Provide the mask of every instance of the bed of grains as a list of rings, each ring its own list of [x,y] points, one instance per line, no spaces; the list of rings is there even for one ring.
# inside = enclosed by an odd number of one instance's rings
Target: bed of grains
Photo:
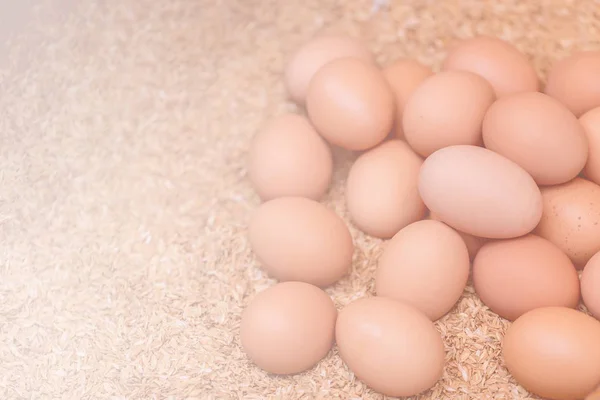
[[[274,283],[263,274],[250,251],[246,230],[248,217],[259,203],[246,178],[246,158],[249,140],[267,118],[293,107],[286,103],[281,75],[286,55],[324,26],[363,37],[383,64],[403,55],[439,67],[447,46],[458,38],[484,33],[507,39],[531,56],[542,76],[552,61],[576,49],[597,48],[600,37],[600,1],[556,1],[405,0],[401,1],[343,0],[280,1],[276,0],[90,0],[79,4],[68,19],[44,18],[24,36],[10,43],[0,83],[0,399],[383,399],[352,376],[334,350],[309,372],[290,377],[272,377],[251,365],[239,344],[240,313],[252,295]],[[436,323],[447,345],[447,366],[442,380],[419,399],[533,399],[509,377],[500,357],[500,339],[508,324],[487,310],[468,287],[454,311]],[[327,291],[339,307],[373,292],[373,275],[381,243],[351,228],[357,246],[352,273]],[[325,202],[347,219],[342,190],[351,155],[337,151],[335,183]],[[47,9],[52,8],[61,0],[45,0]]]

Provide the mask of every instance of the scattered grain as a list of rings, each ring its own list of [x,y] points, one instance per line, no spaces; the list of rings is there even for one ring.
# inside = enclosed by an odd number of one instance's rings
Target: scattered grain
[[[342,363],[335,349],[311,371],[291,377],[272,377],[251,365],[241,350],[238,334],[241,311],[253,294],[273,284],[260,269],[249,248],[246,233],[247,217],[259,202],[244,174],[249,139],[268,116],[295,108],[286,104],[281,74],[286,55],[320,29],[335,29],[364,37],[382,63],[407,55],[438,69],[449,43],[480,32],[508,39],[530,56],[543,75],[551,62],[577,49],[599,48],[598,2],[587,0],[547,0],[542,8],[538,2],[458,0],[440,2],[409,0],[403,2],[315,0],[301,1],[125,0],[121,2],[82,2],[66,22],[41,24],[29,36],[11,41],[13,66],[0,73],[0,186],[0,398],[191,399],[383,399],[355,378]],[[508,324],[487,310],[468,287],[454,311],[435,324],[444,336],[447,352],[447,369],[439,384],[418,399],[534,399],[507,374],[500,356],[500,339]],[[339,307],[373,292],[372,280],[381,243],[351,228],[358,247],[351,275],[328,290]],[[336,181],[325,202],[348,220],[343,199],[343,180],[353,156],[338,151]],[[23,46],[34,39],[42,45],[32,48]],[[60,0],[44,0],[47,10]]]

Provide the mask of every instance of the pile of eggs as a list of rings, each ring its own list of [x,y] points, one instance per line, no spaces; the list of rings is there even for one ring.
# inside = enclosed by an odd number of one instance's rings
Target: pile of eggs
[[[580,52],[558,62],[551,69],[544,89],[529,59],[511,44],[497,38],[480,36],[463,41],[451,49],[439,73],[413,60],[402,59],[382,69],[366,46],[355,38],[339,35],[321,35],[304,44],[289,61],[284,78],[290,97],[305,113],[288,113],[274,118],[254,138],[250,150],[249,177],[262,202],[249,224],[249,242],[263,269],[280,282],[255,296],[241,315],[241,343],[251,361],[272,374],[295,374],[313,367],[336,345],[341,358],[356,377],[381,394],[400,397],[416,395],[434,386],[444,372],[445,350],[443,339],[434,322],[450,312],[460,299],[471,275],[474,290],[489,310],[512,322],[502,341],[503,362],[516,381],[531,392],[548,399],[582,399],[592,394],[600,384],[600,125],[600,52]],[[325,289],[350,272],[354,251],[353,237],[343,219],[320,202],[330,186],[333,172],[332,145],[359,153],[346,178],[345,203],[353,224],[368,235],[386,240],[374,275],[376,295],[357,299],[338,312]],[[589,313],[579,311],[581,299]]]

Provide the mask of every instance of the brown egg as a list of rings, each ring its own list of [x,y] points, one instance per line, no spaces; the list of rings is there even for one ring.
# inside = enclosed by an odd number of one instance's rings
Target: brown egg
[[[425,157],[437,150],[452,145],[478,145],[482,143],[481,136],[482,121],[487,110],[495,100],[493,89],[487,81],[476,74],[464,71],[448,71],[436,74],[424,80],[413,92],[406,104],[403,115],[402,123],[405,139],[416,152]]]
[[[339,314],[336,325],[336,340],[340,356],[356,377],[376,391],[387,396],[398,397],[416,395],[434,386],[443,374],[445,353],[441,336],[431,321],[423,314],[412,306],[392,299],[380,297],[371,297],[357,300],[345,307]]]
[[[309,85],[306,102],[307,111],[310,119],[321,135],[332,144],[350,150],[363,150],[373,147],[383,141],[391,131],[395,116],[395,101],[393,92],[382,72],[376,65],[357,58],[340,58],[325,65],[316,73]]]
[[[580,297],[579,278],[577,272],[569,258],[557,247],[547,240],[535,235],[530,234],[518,238],[488,242],[480,250],[473,263],[473,282],[476,292],[485,305],[498,315],[509,320],[514,320],[523,314],[536,308],[551,306],[577,307]]]
[[[330,185],[333,169],[333,161],[330,147],[311,125],[307,119],[299,115],[291,114],[285,114],[275,118],[267,124],[265,128],[254,137],[250,149],[250,158],[248,170],[250,181],[262,200],[267,200],[284,196],[299,196],[318,200],[324,195]]]
[[[536,72],[528,57],[511,44],[501,39],[487,36],[479,36],[474,38],[463,40],[450,50],[448,55],[442,66],[442,70],[461,70],[473,72],[481,76],[490,82],[498,98],[510,94],[519,92],[538,91],[540,87],[540,82]]]
[[[422,220],[411,224],[402,229],[387,243],[378,263],[375,284],[377,295],[391,298],[405,302],[415,307],[425,314],[434,322],[452,309],[463,293],[469,276],[470,263],[467,247],[459,234],[454,230],[442,222],[433,220]]]
[[[585,400],[600,400],[600,386],[599,384],[598,388],[589,394],[585,397]]]
[[[542,201],[539,188],[529,174],[515,163],[487,149],[476,146],[458,145],[444,148],[435,152],[424,161],[420,171],[418,184],[419,192],[427,208],[441,220],[455,229],[475,236],[500,239],[521,236],[532,231],[539,222],[542,212]]]
[[[581,312],[567,307],[545,307],[536,309],[524,314],[511,324],[504,337],[502,350],[505,364],[511,375],[526,389],[534,394],[549,399],[565,400],[582,399],[596,387],[600,381],[600,322]]]
[[[288,61],[284,73],[284,81],[290,96],[292,100],[299,104],[304,104],[309,84],[316,72],[327,63],[336,59],[347,57],[355,57],[370,63],[375,64],[374,56],[365,43],[356,38],[344,35],[336,34],[323,34],[315,37],[308,41],[299,48]]]
[[[333,284],[349,271],[354,250],[352,237],[344,221],[331,210],[313,200],[297,197],[281,197],[264,203],[255,212],[249,226],[249,236],[252,249],[269,275],[281,281],[301,281],[322,287]]]
[[[600,184],[600,106],[587,112],[581,116],[579,120],[586,134],[588,142],[588,158],[583,172],[586,177],[597,184]]]
[[[488,239],[475,236],[459,231],[455,230],[461,237],[465,243],[467,247],[469,255],[470,260],[473,260],[480,249],[488,240]],[[429,219],[440,221],[442,222],[436,214],[429,212]]]
[[[370,235],[382,238],[390,238],[405,226],[422,218],[426,214],[426,209],[418,193],[417,182],[419,171],[423,161],[420,157],[415,154],[405,142],[396,139],[387,141],[376,147],[360,155],[351,168],[348,177],[346,185],[346,197],[347,207],[354,224],[360,229]]]
[[[598,79],[598,71],[600,71],[600,51],[585,51],[576,53],[554,64],[549,72],[545,89],[545,93],[557,99],[564,104],[578,117],[590,110],[600,106],[600,82]]]
[[[483,138],[485,146],[489,149],[504,156],[520,165],[541,185],[554,185],[566,182],[577,176],[585,165],[588,154],[587,140],[583,127],[572,113],[558,101],[542,93],[536,92],[527,92],[503,97],[494,103],[487,112],[483,124]]]
[[[561,185],[542,187],[543,213],[541,220],[534,233],[551,241],[567,254],[578,269],[582,269],[591,257],[600,250],[600,187],[594,183],[581,178],[577,178]]]
[[[420,84],[427,78],[433,74],[431,68],[425,66],[414,60],[408,59],[400,59],[383,69],[383,73],[389,84],[390,84],[395,95],[396,103],[396,117],[394,127],[394,133],[396,138],[403,138],[402,121],[403,111],[409,97]]]
[[[292,374],[301,372],[311,368],[327,355],[333,344],[334,340],[337,311],[332,300],[324,291],[310,284],[299,282],[284,282],[276,285],[256,295],[242,314],[240,335],[242,347],[250,359],[260,368],[270,373],[279,374]]]
[[[598,252],[588,261],[581,275],[581,290],[583,301],[590,313],[600,320],[600,252]]]

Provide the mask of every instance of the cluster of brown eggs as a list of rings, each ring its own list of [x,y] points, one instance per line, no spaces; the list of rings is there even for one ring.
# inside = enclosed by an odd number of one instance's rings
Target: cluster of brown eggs
[[[366,46],[352,37],[322,34],[302,46],[286,65],[285,82],[291,99],[305,110],[305,115],[289,113],[274,118],[255,136],[250,151],[249,178],[263,202],[249,224],[250,245],[265,271],[280,283],[256,295],[242,314],[241,343],[253,363],[272,374],[295,374],[311,368],[336,345],[342,359],[353,373],[373,389],[389,396],[414,396],[434,386],[444,373],[444,339],[433,323],[448,313],[461,297],[471,275],[476,294],[490,310],[512,322],[502,342],[504,364],[518,382],[533,393],[551,399],[584,399],[600,384],[600,254],[600,52],[579,52],[554,64],[544,88],[528,58],[509,43],[493,37],[466,39],[450,50],[439,73],[413,60],[401,59],[386,67],[379,66]],[[357,288],[357,298],[339,312],[324,290],[350,272],[354,253],[354,241],[343,219],[319,201],[330,187],[334,168],[331,145],[359,153],[347,176],[345,195],[347,210],[354,225],[366,234],[386,240],[374,277],[376,296],[364,296],[364,288]],[[577,310],[582,300],[591,315]]]

